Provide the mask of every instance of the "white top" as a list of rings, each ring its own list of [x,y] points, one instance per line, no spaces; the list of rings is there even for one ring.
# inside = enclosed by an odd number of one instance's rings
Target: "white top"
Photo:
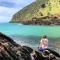
[[[48,48],[48,39],[46,38],[42,38],[40,41],[39,49],[40,48]]]

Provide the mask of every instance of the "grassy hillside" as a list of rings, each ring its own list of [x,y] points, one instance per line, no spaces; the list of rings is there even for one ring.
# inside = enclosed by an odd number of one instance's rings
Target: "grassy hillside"
[[[25,21],[32,20],[33,17],[38,17],[36,18],[44,16],[57,15],[57,16],[60,15],[60,0],[36,0],[36,1],[25,7],[21,10],[17,12],[17,13],[13,15],[11,23],[12,22],[18,22]]]

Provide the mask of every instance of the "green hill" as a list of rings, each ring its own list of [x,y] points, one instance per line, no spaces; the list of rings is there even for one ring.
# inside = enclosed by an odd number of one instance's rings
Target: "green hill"
[[[45,19],[46,20],[47,18],[50,20],[52,18],[52,15],[55,18],[55,17],[57,18],[60,19],[59,17],[60,17],[60,0],[36,0],[36,1],[25,7],[22,9],[21,10],[14,14],[12,18],[12,21],[11,22],[21,22],[23,21],[26,22],[26,21],[32,21],[32,18],[40,18],[39,20],[41,20],[41,17],[45,17],[46,19]],[[46,16],[48,16],[46,17]],[[49,18],[48,18],[49,17]],[[42,19],[43,19],[43,18]]]

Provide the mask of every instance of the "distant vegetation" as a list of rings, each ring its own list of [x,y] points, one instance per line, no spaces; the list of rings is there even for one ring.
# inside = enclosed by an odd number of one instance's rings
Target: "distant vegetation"
[[[13,15],[12,20],[11,22],[17,22],[20,23],[21,22],[21,23],[28,23],[28,24],[31,24],[31,23],[34,24],[34,23],[40,24],[41,23],[42,24],[42,22],[46,22],[46,23],[49,22],[49,24],[53,23],[53,21],[50,21],[53,20],[53,18],[55,19],[54,22],[55,22],[54,24],[60,24],[60,23],[57,23],[60,22],[60,0],[37,0],[29,5],[25,7]],[[35,22],[33,21],[33,18],[36,18]],[[45,18],[42,18],[42,17],[45,17]],[[56,19],[54,17],[56,17]],[[56,22],[55,20],[57,20]],[[52,16],[54,16],[52,17]],[[43,21],[43,20],[45,20]],[[50,17],[51,16],[51,17]],[[49,17],[49,18],[48,17]],[[42,22],[41,22],[42,21]],[[40,22],[40,23],[39,22]]]

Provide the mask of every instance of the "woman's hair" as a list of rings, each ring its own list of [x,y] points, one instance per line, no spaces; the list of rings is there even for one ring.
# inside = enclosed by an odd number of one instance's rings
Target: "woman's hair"
[[[47,38],[47,36],[45,35],[41,38]]]

